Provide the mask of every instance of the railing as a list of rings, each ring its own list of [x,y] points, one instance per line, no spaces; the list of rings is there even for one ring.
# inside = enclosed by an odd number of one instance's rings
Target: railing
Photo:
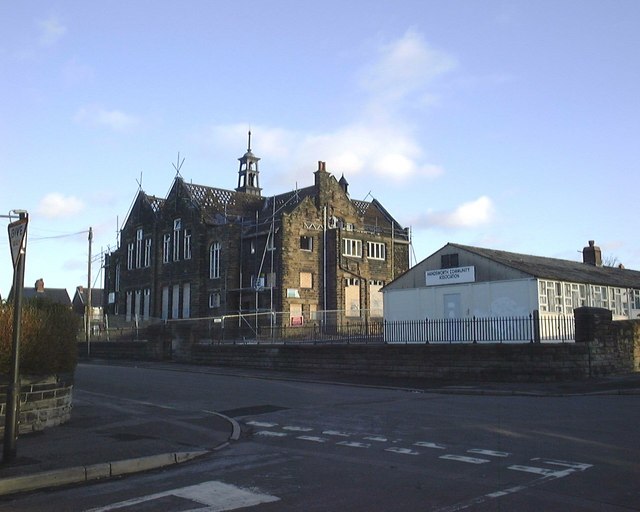
[[[291,321],[287,314],[263,313],[251,316],[241,315],[162,321],[156,320],[144,323],[137,329],[130,324],[111,329],[91,337],[94,341],[114,339],[126,340],[149,339],[159,335],[172,336],[193,340],[199,343],[226,344],[420,344],[503,343],[556,343],[573,342],[575,338],[575,324],[573,316],[541,316],[536,312],[520,317],[478,317],[451,319],[432,319],[401,321],[385,321],[366,317],[339,321],[335,314],[327,323],[319,320],[324,316],[316,315],[316,320],[305,319],[301,325]]]
[[[424,344],[433,343],[515,343],[570,342],[575,340],[575,326],[573,317],[567,316],[541,317],[535,313],[522,317],[480,317],[445,319],[429,319],[414,321],[396,321],[384,323],[384,337],[385,343],[420,343]]]

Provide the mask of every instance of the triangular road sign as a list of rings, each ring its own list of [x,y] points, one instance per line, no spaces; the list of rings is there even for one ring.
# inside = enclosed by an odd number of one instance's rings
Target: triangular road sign
[[[28,219],[24,218],[9,224],[8,228],[9,240],[14,269],[17,265],[20,254],[23,248],[26,236]]]

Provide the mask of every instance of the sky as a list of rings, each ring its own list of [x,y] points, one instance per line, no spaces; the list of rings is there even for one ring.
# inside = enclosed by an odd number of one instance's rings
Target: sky
[[[589,240],[595,240],[607,261],[640,271],[640,239],[634,226],[639,211],[640,55],[640,2],[633,0],[482,0],[425,1],[401,0],[303,2],[296,0],[114,0],[107,2],[35,1],[0,3],[0,216],[0,224],[8,224],[11,210],[29,211],[25,286],[43,277],[46,287],[66,288],[70,295],[88,280],[88,228],[93,228],[91,287],[102,288],[101,255],[117,247],[117,234],[140,187],[149,194],[166,197],[179,166],[185,181],[226,189],[237,187],[238,159],[247,149],[247,131],[252,130],[252,152],[260,158],[260,184],[266,197],[311,185],[320,159],[337,179],[344,174],[352,199],[377,199],[412,235],[412,265],[450,242],[578,261]],[[13,269],[7,234],[0,236],[0,296],[6,297],[12,285]]]

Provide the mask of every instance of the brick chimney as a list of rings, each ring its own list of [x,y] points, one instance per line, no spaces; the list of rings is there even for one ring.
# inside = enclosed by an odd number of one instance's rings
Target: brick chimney
[[[595,266],[602,267],[602,260],[601,249],[597,246],[595,246],[595,242],[591,239],[588,243],[588,247],[583,247],[583,263]]]
[[[35,283],[34,287],[37,293],[43,293],[44,291],[44,280],[41,278],[35,282]]]

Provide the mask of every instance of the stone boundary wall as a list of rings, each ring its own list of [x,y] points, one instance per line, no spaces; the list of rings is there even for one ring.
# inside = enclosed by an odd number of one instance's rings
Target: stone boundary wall
[[[70,420],[72,405],[73,377],[72,373],[58,376],[35,377],[31,376],[21,376],[18,434],[24,434],[36,432],[65,423]],[[4,434],[7,383],[0,384],[0,433]]]
[[[575,310],[576,326],[576,343],[473,344],[379,345],[334,344],[330,345],[260,344],[226,345],[198,342],[195,337],[177,333],[172,341],[165,334],[147,342],[104,342],[91,344],[91,357],[107,359],[170,360],[206,365],[290,371],[465,381],[549,381],[572,380],[640,371],[640,320],[612,321],[610,311],[594,308],[579,308]],[[79,344],[79,355],[86,355],[86,344]]]
[[[573,344],[547,345],[529,344],[507,345],[458,344],[458,345],[286,345],[279,346],[259,345],[197,345],[192,347],[192,362],[198,364],[276,370],[410,378],[422,378],[440,380],[479,381],[549,381],[587,378],[588,374],[589,351],[587,345],[577,346]]]

